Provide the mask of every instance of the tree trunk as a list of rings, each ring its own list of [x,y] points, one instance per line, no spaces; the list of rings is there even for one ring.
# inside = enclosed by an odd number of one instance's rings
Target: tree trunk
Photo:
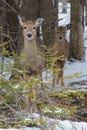
[[[67,0],[63,0],[62,3],[62,13],[67,13]]]
[[[76,59],[81,60],[83,57],[84,44],[83,41],[83,32],[82,17],[82,6],[80,2],[80,0],[71,0],[71,25],[70,40],[70,53],[69,57],[71,58],[72,57]]]
[[[19,14],[26,18],[28,20],[36,20],[38,17],[38,9],[39,7],[38,0],[22,0],[22,3],[20,7],[19,8],[20,12],[19,10]]]
[[[51,23],[55,23],[58,24],[58,0],[54,0],[54,2],[53,4],[51,0],[41,0],[39,13],[41,18],[42,16],[45,20],[45,21],[42,27],[43,31],[44,35],[43,33],[43,38],[45,43],[47,46],[51,44],[53,44],[54,40],[54,32],[51,28]]]
[[[0,1],[0,6],[2,10],[0,12],[0,44],[3,44],[3,38],[4,40],[3,36],[4,30],[3,29],[5,25],[5,19],[6,21],[5,16],[5,4],[4,6],[3,1]],[[0,69],[1,67],[0,72],[2,74],[4,68],[3,63],[4,65],[4,55],[5,54],[1,53],[3,51],[3,47],[0,48],[1,60],[2,60],[1,66]]]
[[[85,9],[86,14],[85,21],[85,25],[87,25],[87,6],[86,4]]]
[[[8,38],[11,38],[9,44],[8,48],[7,49],[12,53],[16,53],[17,45],[17,39],[18,25],[17,12],[16,13],[17,8],[15,4],[14,0],[6,0],[6,2],[4,3],[6,6],[6,21],[7,19],[6,23],[7,21],[5,28],[6,32],[10,37]]]

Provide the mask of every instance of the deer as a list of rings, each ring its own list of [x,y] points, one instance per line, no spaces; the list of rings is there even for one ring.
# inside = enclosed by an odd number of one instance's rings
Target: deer
[[[63,76],[65,63],[68,56],[69,50],[69,43],[66,38],[66,34],[67,28],[63,26],[59,26],[55,25],[54,28],[55,37],[54,44],[50,47],[52,48],[51,51],[52,55],[53,54],[52,58],[55,59],[54,62],[53,78],[53,87],[57,84],[58,84],[63,87],[65,86],[64,83]],[[56,74],[57,72],[56,77],[54,73],[55,73],[54,70],[55,72],[55,68],[57,68],[57,70]]]
[[[21,17],[19,16],[18,15],[19,22],[23,29],[24,46],[22,52],[20,53],[24,55],[23,56],[20,61],[20,63],[26,70],[23,75],[24,77],[25,82],[27,83],[30,77],[39,75],[39,78],[41,78],[43,67],[44,69],[45,63],[44,58],[42,58],[44,53],[44,48],[41,46],[45,44],[44,43],[38,36],[37,38],[37,27],[38,27],[42,24],[44,20],[43,18],[39,18],[35,21],[29,20],[23,21]],[[25,107],[26,111],[30,111],[31,107],[31,98],[29,98],[29,93],[30,91],[28,86],[27,85],[25,92]],[[33,108],[34,112],[37,112],[38,110],[36,101],[37,99],[37,87],[36,87],[34,82],[32,86],[33,100]]]

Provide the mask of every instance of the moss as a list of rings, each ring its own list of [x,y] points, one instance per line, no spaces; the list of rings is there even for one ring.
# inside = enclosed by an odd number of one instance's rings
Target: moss
[[[78,99],[83,99],[87,96],[87,92],[85,91],[76,90],[70,89],[65,89],[67,90],[62,90],[56,93],[51,93],[50,95],[54,97],[64,98],[71,99],[75,98]]]
[[[40,106],[40,110],[42,111],[42,113],[52,117],[58,117],[59,115],[61,116],[65,116],[70,117],[68,116],[73,116],[77,113],[78,109],[82,108],[82,107],[86,106],[86,101],[83,99],[86,99],[87,95],[87,92],[85,91],[76,90],[72,89],[64,89],[66,90],[61,90],[57,92],[53,93],[49,93],[49,98],[51,101],[51,102],[49,101],[43,104],[42,105],[42,101],[39,105]]]
[[[45,103],[41,109],[42,109],[43,114],[48,115],[51,117],[56,118],[60,115],[61,116],[70,116],[75,115],[75,114],[77,111],[77,107],[75,106],[71,107],[73,106],[67,106],[60,104],[59,104],[55,106],[48,104],[45,105]]]

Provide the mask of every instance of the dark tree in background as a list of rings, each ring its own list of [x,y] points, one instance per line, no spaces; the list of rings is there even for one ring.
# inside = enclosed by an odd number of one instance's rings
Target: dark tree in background
[[[85,0],[84,4],[85,6],[85,11],[86,15],[85,20],[85,25],[87,25],[87,0]]]
[[[4,27],[6,23],[6,19],[5,10],[5,6],[3,2],[4,1],[0,1],[0,45],[4,44],[3,43],[3,39],[4,35],[3,37],[4,33]],[[5,54],[1,53],[2,59],[2,63],[4,63],[4,55]],[[1,65],[0,73],[4,72],[3,71],[3,65]],[[0,48],[0,52],[4,51],[3,50],[3,46],[1,47]]]
[[[83,21],[82,23],[83,19],[82,4],[80,0],[71,0],[71,25],[70,40],[70,53],[69,57],[71,58],[72,57],[79,60],[83,58],[84,52],[83,54],[84,50],[84,46],[83,35]]]
[[[10,1],[11,0],[2,0],[1,2],[0,0],[1,13],[0,18],[1,20],[0,21],[2,21],[2,23],[0,23],[1,27],[2,25],[3,33],[0,34],[1,38],[2,36],[3,38],[2,42],[6,41],[10,41],[7,43],[9,44],[5,46],[6,49],[13,53],[16,52],[17,43],[16,39],[17,41],[17,26],[18,22],[17,17],[16,6],[14,2],[14,0]]]
[[[41,15],[44,19],[45,17],[45,21],[43,25],[43,33],[44,33],[43,37],[44,41],[46,44],[47,45],[52,44],[54,41],[54,32],[51,28],[51,23],[56,23],[57,25],[58,21],[58,0],[54,0],[54,2],[53,4],[51,0],[46,1],[48,0],[41,0],[40,5],[40,9],[39,14],[41,18]]]
[[[6,12],[7,26],[6,24],[7,30],[7,34],[9,32],[10,39],[10,43],[8,44],[10,44],[10,48],[12,53],[16,53],[17,43],[17,37],[18,27],[18,23],[17,12],[16,11],[18,8],[15,3],[14,0],[6,0],[6,4],[5,2],[6,8]]]
[[[83,2],[85,3],[83,3],[85,7],[85,14],[86,12],[85,21],[85,25],[87,25],[87,0],[83,0]],[[82,1],[82,0],[81,0],[81,1]]]
[[[3,25],[4,27],[3,22],[6,22],[5,21],[5,16],[3,19],[4,11],[4,6],[3,2],[0,2],[0,9],[1,7],[0,14],[0,43],[4,42],[3,41]],[[6,23],[4,23],[4,24],[5,24]]]

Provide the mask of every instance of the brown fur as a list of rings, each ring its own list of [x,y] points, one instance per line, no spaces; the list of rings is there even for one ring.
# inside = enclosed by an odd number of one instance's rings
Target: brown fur
[[[43,56],[44,50],[42,46],[44,44],[42,40],[40,38],[36,37],[36,30],[37,26],[35,22],[33,21],[26,21],[24,22],[20,21],[21,24],[23,28],[24,45],[24,47],[22,51],[22,56],[23,54],[22,60],[21,58],[20,62],[24,69],[26,69],[26,71],[28,72],[24,73],[24,78],[27,83],[29,79],[32,75],[36,76],[34,75],[39,75],[39,79],[40,78],[42,71],[43,67],[45,66],[45,62]],[[30,105],[31,103],[31,99],[29,97],[29,93],[30,91],[28,86],[25,91],[25,103],[26,111],[29,111],[31,107]],[[37,95],[35,83],[34,82],[32,86],[33,100],[33,108],[36,113],[37,110],[37,102],[36,104]],[[20,17],[19,20],[21,20]]]
[[[66,60],[68,56],[69,48],[69,44],[67,40],[66,39],[66,30],[67,32],[66,27],[60,26],[58,27],[57,25],[55,28],[55,41],[53,45],[52,53],[55,53],[54,58],[57,57],[56,66],[58,69],[57,75],[56,78],[53,79],[53,87],[54,85],[55,84],[60,82],[61,86],[65,87],[64,86],[63,75],[64,67]]]

